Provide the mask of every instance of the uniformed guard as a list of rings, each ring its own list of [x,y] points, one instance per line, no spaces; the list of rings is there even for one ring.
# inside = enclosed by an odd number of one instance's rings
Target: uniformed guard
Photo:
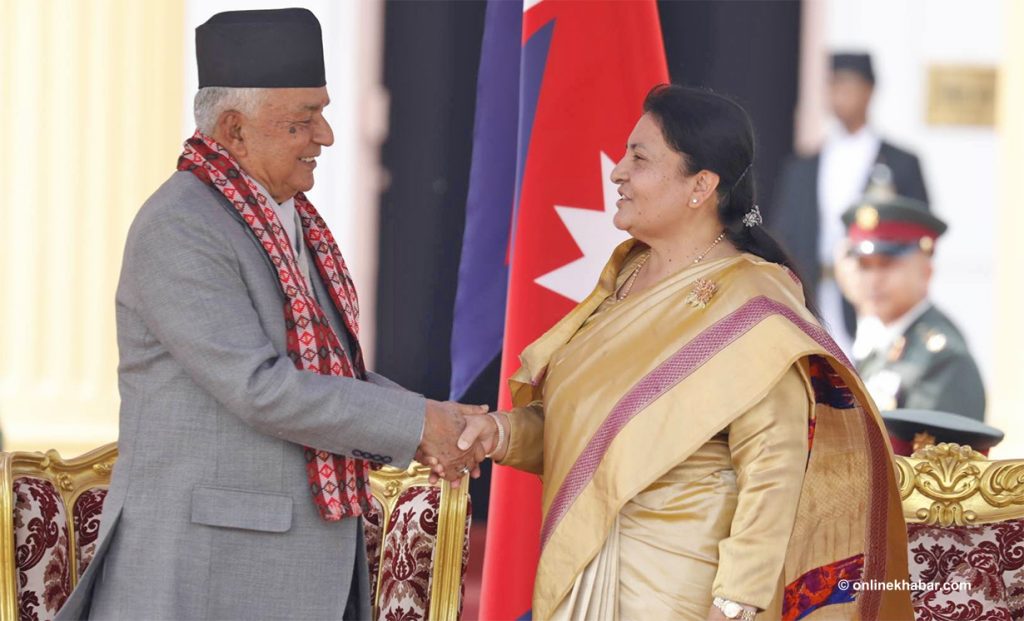
[[[832,55],[827,97],[835,121],[818,153],[788,159],[782,169],[771,211],[766,214],[766,223],[777,233],[794,260],[801,276],[808,284],[826,327],[843,350],[849,352],[855,332],[854,312],[840,294],[835,277],[836,248],[844,236],[840,220],[842,213],[864,193],[877,188],[890,188],[894,193],[928,202],[924,177],[918,156],[891,143],[869,120],[870,104],[875,90],[876,76],[871,56],[865,53],[836,53]]]
[[[1004,434],[1001,430],[981,422],[958,414],[929,410],[898,409],[882,414],[884,419],[894,452],[899,455],[909,456],[915,451],[930,445],[942,443],[954,443],[969,446],[987,456],[991,448],[1003,440]]]
[[[948,227],[919,201],[904,197],[866,196],[841,216],[847,232],[845,266],[836,272],[840,285],[855,307],[859,318],[857,339],[854,345],[854,358],[870,393],[882,411],[904,408],[952,412],[980,421],[984,419],[985,395],[979,371],[962,335],[950,319],[928,300],[928,291],[933,269],[932,258],[937,240]]]

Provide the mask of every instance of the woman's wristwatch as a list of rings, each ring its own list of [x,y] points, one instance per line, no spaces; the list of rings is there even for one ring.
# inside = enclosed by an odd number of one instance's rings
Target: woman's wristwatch
[[[756,612],[736,602],[719,597],[715,597],[713,601],[713,605],[720,610],[727,619],[738,619],[742,621],[754,621]]]

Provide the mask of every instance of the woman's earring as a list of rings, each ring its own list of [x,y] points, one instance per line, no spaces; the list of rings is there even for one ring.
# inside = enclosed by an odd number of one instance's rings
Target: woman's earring
[[[691,199],[691,203],[693,204],[697,204],[698,202],[698,198],[695,197]]]

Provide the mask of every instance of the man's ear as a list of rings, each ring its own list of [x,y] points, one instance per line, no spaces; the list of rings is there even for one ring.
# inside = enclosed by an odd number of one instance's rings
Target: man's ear
[[[222,113],[216,123],[212,137],[219,143],[226,148],[236,157],[243,157],[248,153],[243,129],[245,117],[239,112],[235,110],[229,110]]]
[[[926,253],[925,256],[924,264],[922,268],[922,273],[924,278],[926,282],[930,282],[932,278],[934,270],[933,255],[930,253]]]

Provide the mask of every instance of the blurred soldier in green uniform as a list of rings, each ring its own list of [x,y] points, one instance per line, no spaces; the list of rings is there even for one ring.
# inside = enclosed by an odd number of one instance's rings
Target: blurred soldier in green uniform
[[[869,391],[882,411],[903,408],[952,412],[980,421],[984,419],[985,395],[981,377],[963,336],[950,319],[928,300],[928,290],[933,268],[932,259],[936,241],[948,227],[921,202],[904,196],[867,196],[841,215],[846,228],[844,265],[837,272],[838,282],[855,307],[859,320],[854,352],[855,361]]]

